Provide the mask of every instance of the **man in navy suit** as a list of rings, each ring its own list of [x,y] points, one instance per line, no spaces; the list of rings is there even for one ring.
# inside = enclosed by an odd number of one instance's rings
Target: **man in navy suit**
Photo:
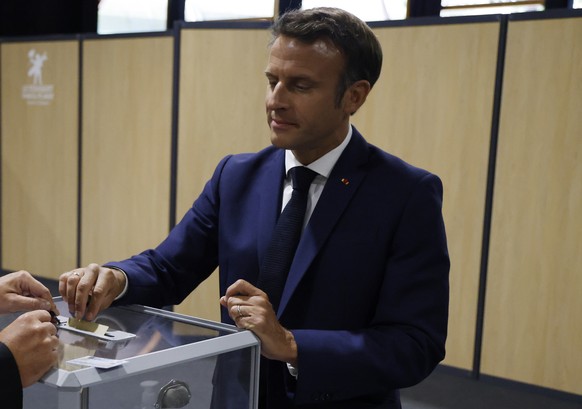
[[[449,262],[442,213],[442,185],[438,177],[413,166],[369,144],[350,123],[350,118],[362,105],[381,72],[382,54],[378,40],[366,24],[352,15],[338,9],[322,8],[286,13],[275,22],[269,59],[265,72],[268,82],[266,113],[273,145],[255,154],[236,154],[223,159],[190,210],[160,245],[124,261],[90,266],[61,275],[59,290],[76,316],[90,319],[117,299],[117,303],[142,303],[159,306],[179,303],[219,266],[222,320],[252,331],[260,338],[263,358],[260,406],[272,409],[303,407],[318,408],[400,408],[398,389],[413,385],[425,378],[444,357],[448,312],[448,282]],[[290,196],[291,184],[287,171],[294,166],[306,166],[318,173],[309,190],[309,201],[303,232],[277,309],[273,308],[267,293],[257,286],[260,268],[279,214]],[[88,292],[92,291],[92,302],[86,307]]]

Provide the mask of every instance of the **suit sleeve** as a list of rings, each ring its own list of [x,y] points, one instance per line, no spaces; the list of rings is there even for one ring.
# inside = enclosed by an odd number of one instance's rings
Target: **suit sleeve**
[[[219,203],[218,186],[220,182],[220,175],[231,156],[227,156],[218,165],[212,178],[205,186],[203,191],[181,220],[172,230],[166,239],[155,248],[147,250],[126,260],[106,263],[106,266],[122,269],[128,277],[127,293],[115,304],[139,303],[157,307],[178,304],[214,271],[218,264],[218,211]]]
[[[347,330],[318,330],[302,329],[293,331],[298,347],[298,361],[299,375],[295,390],[295,403],[313,403],[313,397],[324,396],[331,400],[342,400],[355,399],[359,396],[381,396],[393,390],[414,385],[426,377],[444,357],[448,315],[448,275],[450,266],[441,209],[442,205],[442,184],[436,175],[425,175],[414,187],[406,203],[387,253],[380,292],[374,308],[374,316],[366,327]]]
[[[17,364],[11,352],[6,345],[0,342],[0,364],[2,369],[0,372],[0,396],[2,396],[2,407],[5,407],[9,409],[20,409],[22,406],[22,388],[20,376]]]

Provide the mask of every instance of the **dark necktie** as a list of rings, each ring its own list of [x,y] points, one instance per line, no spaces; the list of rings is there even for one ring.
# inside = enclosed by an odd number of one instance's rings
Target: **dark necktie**
[[[291,198],[285,207],[278,220],[272,239],[265,256],[259,276],[258,287],[267,293],[275,311],[277,310],[290,267],[301,235],[307,204],[307,198],[310,185],[317,173],[303,166],[291,168],[290,172],[293,182],[293,190]]]

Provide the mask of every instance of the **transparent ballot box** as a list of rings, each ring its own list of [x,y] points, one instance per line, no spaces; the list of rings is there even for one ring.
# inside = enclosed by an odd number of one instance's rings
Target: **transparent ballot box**
[[[50,371],[36,384],[24,390],[24,408],[61,409],[112,409],[173,408],[220,409],[224,408],[249,409],[258,407],[258,373],[260,353],[259,340],[249,331],[242,331],[233,326],[200,319],[158,309],[141,306],[113,307],[101,312],[94,322],[107,326],[109,330],[103,335],[97,336],[64,328],[68,319],[68,306],[58,297],[56,303],[61,313],[58,333],[60,344],[58,367]]]

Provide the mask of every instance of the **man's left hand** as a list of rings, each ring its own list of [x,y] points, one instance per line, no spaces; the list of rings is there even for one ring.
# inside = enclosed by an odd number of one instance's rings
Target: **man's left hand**
[[[220,300],[221,305],[226,308],[237,327],[250,330],[261,340],[261,351],[263,356],[270,359],[286,362],[295,367],[297,366],[297,346],[292,333],[280,324],[266,293],[244,280],[238,280],[228,288],[225,294]]]

